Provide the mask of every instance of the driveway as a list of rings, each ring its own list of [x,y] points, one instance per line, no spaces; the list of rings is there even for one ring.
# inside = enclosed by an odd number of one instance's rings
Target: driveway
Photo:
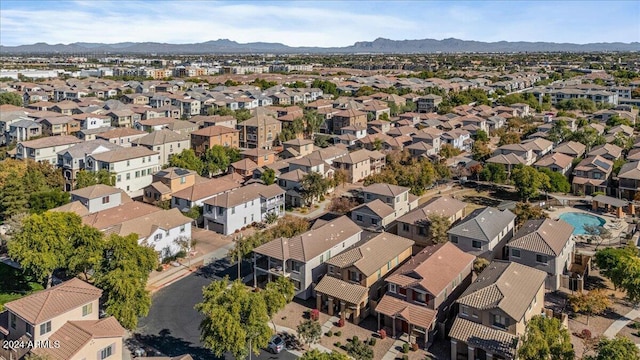
[[[210,351],[202,347],[200,340],[199,325],[202,317],[193,307],[202,300],[202,288],[225,274],[232,275],[236,273],[235,267],[229,269],[229,264],[224,258],[160,290],[153,296],[151,309],[147,317],[140,319],[136,337],[142,344],[152,347],[169,356],[176,356],[189,353],[195,360],[217,359]],[[262,351],[260,355],[252,357],[262,360],[275,359],[291,360],[297,357],[287,352],[275,355]],[[243,274],[249,271],[249,266],[243,266]],[[226,359],[234,359],[229,354]]]

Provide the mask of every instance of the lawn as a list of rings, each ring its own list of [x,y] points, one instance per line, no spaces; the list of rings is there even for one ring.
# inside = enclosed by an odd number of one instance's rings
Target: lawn
[[[22,297],[35,291],[42,290],[43,286],[35,281],[31,276],[24,274],[21,270],[15,269],[3,263],[0,263],[0,311],[2,311],[4,304]]]

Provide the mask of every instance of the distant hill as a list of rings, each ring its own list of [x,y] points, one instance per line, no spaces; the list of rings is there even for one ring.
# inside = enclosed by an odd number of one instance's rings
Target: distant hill
[[[71,54],[77,53],[128,54],[197,54],[286,53],[306,53],[323,54],[338,53],[342,54],[357,53],[466,53],[474,52],[493,53],[554,52],[640,51],[640,42],[626,43],[621,42],[581,44],[541,42],[486,42],[463,40],[452,38],[440,40],[431,39],[413,40],[394,40],[379,38],[373,41],[357,42],[351,46],[327,48],[317,47],[292,47],[279,43],[271,43],[259,42],[243,44],[226,39],[213,40],[201,43],[183,44],[174,44],[151,42],[129,42],[110,44],[81,42],[68,44],[54,44],[38,43],[30,45],[10,46],[0,46],[0,54],[24,54],[53,53]]]

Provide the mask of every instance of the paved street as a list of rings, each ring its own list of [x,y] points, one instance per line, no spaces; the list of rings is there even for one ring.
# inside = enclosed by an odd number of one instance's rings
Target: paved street
[[[144,344],[152,347],[169,356],[174,356],[187,353],[191,354],[195,359],[216,359],[212,353],[201,347],[198,327],[202,317],[194,308],[195,304],[199,303],[202,299],[201,289],[215,279],[228,274],[234,279],[237,275],[237,267],[229,268],[229,264],[226,260],[222,259],[154,293],[152,305],[148,316],[140,320],[138,332],[138,339]],[[261,360],[274,359],[291,360],[296,358],[292,353],[284,352],[276,356],[264,351],[257,357],[253,357]],[[242,268],[243,276],[249,273],[249,264],[245,262]]]

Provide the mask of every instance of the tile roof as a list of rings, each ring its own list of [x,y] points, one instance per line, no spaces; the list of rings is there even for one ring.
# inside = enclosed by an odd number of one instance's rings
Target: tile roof
[[[72,212],[82,217],[88,215],[89,211],[86,206],[85,206],[79,201],[74,201],[69,203],[49,210],[49,211],[60,212]]]
[[[199,200],[234,189],[239,188],[241,185],[233,181],[221,178],[216,178],[212,179],[208,179],[200,183],[196,183],[192,186],[177,192],[172,195],[174,197],[191,201],[195,201]]]
[[[532,301],[546,280],[547,273],[518,263],[494,260],[485,269],[457,300],[458,303],[482,310],[498,308],[517,321],[521,320]]]
[[[395,212],[395,210],[384,202],[379,199],[376,199],[370,202],[362,204],[352,209],[352,211],[356,211],[362,209],[369,209],[373,213],[381,218],[385,218]]]
[[[489,242],[500,235],[501,232],[506,229],[509,224],[514,221],[516,216],[513,213],[506,209],[502,211],[492,207],[487,207],[482,209],[478,209],[474,211],[461,223],[451,228],[448,232],[450,234]]]
[[[581,161],[575,168],[574,170],[581,171],[589,171],[595,168],[605,173],[605,174],[609,174],[613,169],[613,162],[599,155],[590,156]],[[578,178],[579,177],[574,177],[574,180]],[[607,179],[602,179],[603,181]]]
[[[558,256],[566,244],[572,237],[574,227],[562,220],[539,219],[537,220],[529,220],[523,225],[509,242],[508,245],[511,248],[516,248],[553,256]]]
[[[353,266],[368,277],[372,275],[389,262],[405,251],[413,246],[414,241],[386,232],[378,235],[359,246],[341,253],[327,260],[327,264],[333,265],[342,268]]]
[[[97,137],[106,139],[110,139],[123,137],[137,135],[146,135],[148,132],[130,128],[123,127],[121,128],[115,128],[111,130],[103,132],[99,135]]]
[[[581,143],[573,141],[569,141],[558,145],[553,151],[557,153],[560,153],[573,156],[582,156],[586,150],[586,146]]]
[[[157,155],[158,153],[145,147],[135,146],[134,147],[124,148],[120,148],[108,151],[90,155],[95,160],[104,162],[111,163],[134,159],[148,156]]]
[[[224,193],[204,201],[205,204],[227,208],[233,207],[262,197],[268,199],[285,193],[284,189],[280,188],[277,184],[265,185],[258,183],[254,183],[249,185],[243,186]]]
[[[593,148],[587,155],[590,156],[594,156],[598,155],[600,156],[609,155],[615,158],[619,158],[623,153],[623,149],[615,144],[607,143],[608,144],[601,145]]]
[[[174,142],[185,141],[189,141],[190,137],[189,134],[181,134],[174,131],[165,129],[161,129],[152,132],[144,136],[133,141],[133,144],[151,146],[156,145],[160,145]]]
[[[385,294],[376,306],[375,311],[382,314],[392,317],[399,317],[414,325],[427,329],[430,329],[436,317],[436,311],[423,306],[415,305],[394,297],[388,294]]]
[[[364,149],[360,149],[360,150],[355,151],[341,157],[334,159],[334,162],[343,163],[354,164],[366,161],[370,159],[370,154],[369,150]]]
[[[406,262],[389,276],[386,280],[387,282],[397,284],[402,287],[414,286],[418,286],[436,296],[439,294],[469,266],[475,260],[475,256],[465,253],[452,243],[445,243],[427,247]]]
[[[561,152],[557,152],[555,153],[546,155],[534,164],[536,166],[547,167],[552,165],[556,165],[561,168],[564,169],[571,165],[574,158],[581,155],[571,156]]]
[[[161,170],[154,174],[153,173],[154,178],[177,179],[184,176],[197,175],[195,171],[190,170],[177,167],[170,167]]]
[[[115,194],[121,192],[121,190],[111,186],[101,184],[97,184],[80,189],[69,192],[72,195],[87,199],[93,199],[109,195]]]
[[[145,203],[135,201],[131,201],[122,205],[87,215],[82,218],[84,224],[103,230],[125,221],[147,215],[154,212],[161,211],[163,210],[159,208]]]
[[[466,203],[447,196],[441,196],[430,200],[419,208],[415,209],[399,218],[397,222],[416,224],[427,219],[433,214],[444,216],[450,218],[466,207]]]
[[[618,175],[619,178],[630,179],[640,180],[640,161],[632,161],[634,162],[629,162],[624,164],[621,168]]]
[[[233,133],[237,133],[240,131],[226,126],[217,125],[213,125],[215,126],[209,126],[193,132],[192,131],[191,135],[206,136],[218,136],[224,134]]]
[[[394,197],[402,194],[409,191],[409,188],[400,186],[383,183],[376,183],[370,185],[363,188],[362,191],[366,193],[370,193],[383,196],[390,196]]]
[[[102,290],[91,285],[77,278],[74,278],[45,290],[39,291],[32,294],[5,304],[5,308],[16,314],[31,324],[36,325],[46,321],[91,302],[99,299],[102,294]]]
[[[326,275],[320,281],[314,289],[317,292],[328,295],[329,297],[336,298],[351,304],[359,304],[367,298],[369,289],[358,284],[350,283],[334,277]]]
[[[141,238],[148,238],[155,230],[160,229],[167,231],[182,225],[189,224],[194,220],[185,216],[176,207],[168,210],[163,210],[151,213],[116,224],[113,228],[106,230],[110,233],[116,233],[122,236],[126,236],[135,233]]]
[[[83,141],[74,136],[66,135],[62,135],[60,136],[52,136],[31,140],[20,142],[21,145],[26,148],[39,149],[50,147],[53,147],[61,145],[70,145],[80,143]]]
[[[91,154],[99,150],[101,152],[109,150],[114,150],[122,147],[103,139],[96,139],[82,142],[74,145],[64,150],[57,152],[58,155],[63,155],[68,152],[72,157],[77,158],[84,158],[87,154]]]
[[[44,356],[53,360],[63,360],[72,359],[81,350],[91,342],[96,339],[121,338],[125,335],[126,331],[113,316],[97,320],[71,321],[66,323],[48,338],[51,343],[57,342],[61,345],[58,347],[36,347],[32,352],[38,355]],[[120,352],[120,349],[115,350]]]
[[[510,358],[514,358],[516,351],[517,337],[504,331],[494,329],[472,321],[457,317],[454,322],[448,335],[453,339],[464,342],[469,346],[483,349],[488,352],[498,354]]]
[[[486,160],[487,163],[494,163],[506,165],[511,165],[524,164],[527,162],[521,157],[513,153],[512,153],[505,154],[500,154],[492,157]]]
[[[275,239],[254,249],[256,253],[283,260],[290,259],[306,262],[318,256],[334,246],[355,235],[359,237],[362,232],[361,228],[346,216],[341,216],[319,227],[289,239],[283,238]]]

